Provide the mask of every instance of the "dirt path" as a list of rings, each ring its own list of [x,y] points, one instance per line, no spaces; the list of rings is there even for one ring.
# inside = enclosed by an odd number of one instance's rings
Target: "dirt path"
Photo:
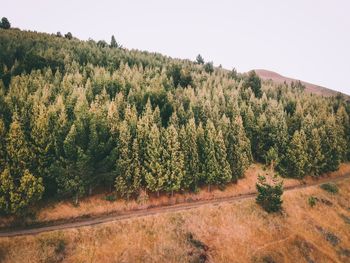
[[[109,215],[104,215],[93,218],[88,218],[82,219],[72,222],[53,223],[45,226],[37,226],[21,229],[14,229],[4,230],[0,232],[0,237],[9,237],[25,235],[35,235],[44,232],[89,226],[105,223],[113,221],[117,221],[132,218],[143,217],[163,213],[173,212],[187,210],[199,207],[205,205],[218,205],[221,203],[229,203],[241,200],[252,198],[256,196],[256,192],[251,192],[240,195],[213,199],[209,200],[196,201],[189,203],[182,203],[173,205],[157,207],[147,209],[126,211]],[[330,182],[334,183],[338,181],[350,178],[350,173],[334,178],[323,178],[309,184],[284,187],[285,191],[291,191],[319,185],[323,183]]]

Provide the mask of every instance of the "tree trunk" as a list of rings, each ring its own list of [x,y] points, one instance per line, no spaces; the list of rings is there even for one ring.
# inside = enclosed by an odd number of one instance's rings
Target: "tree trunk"
[[[212,191],[211,190],[211,185],[209,183],[208,188],[208,192]]]
[[[158,189],[157,194],[158,199],[160,195],[160,191]]]
[[[77,205],[78,205],[79,199],[79,195],[77,192],[75,195],[74,204]]]
[[[174,192],[175,191],[171,190],[171,195],[172,199],[174,195]]]
[[[92,195],[92,187],[93,186],[89,185],[89,196]]]

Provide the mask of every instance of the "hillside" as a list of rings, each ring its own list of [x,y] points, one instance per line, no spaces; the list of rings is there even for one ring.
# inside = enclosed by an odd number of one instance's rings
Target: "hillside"
[[[276,83],[282,84],[285,82],[288,84],[294,83],[298,82],[299,80],[287,77],[281,75],[275,72],[267,70],[261,69],[256,69],[255,71],[260,78],[264,80],[271,80]],[[306,89],[305,90],[306,92],[315,94],[323,96],[336,96],[340,93],[336,91],[328,88],[327,88],[313,84],[303,81],[300,80],[300,82],[304,85]],[[345,94],[343,95],[349,100],[350,100],[350,96]]]
[[[349,211],[350,185],[350,179],[338,183],[339,194],[331,194],[316,186],[301,190],[290,191],[284,195],[284,208],[282,213],[272,215],[265,212],[257,206],[253,199],[248,199],[231,203],[225,203],[217,205],[207,205],[191,210],[130,219],[77,229],[51,232],[30,236],[23,236],[11,238],[0,238],[0,258],[1,262],[21,263],[25,257],[27,263],[36,262],[253,262],[257,263],[274,262],[316,262],[320,263],[339,262],[350,262],[350,234],[349,230],[350,216]],[[316,198],[316,205],[312,207],[307,203],[310,197]]]
[[[276,172],[286,177],[301,179],[310,174],[316,177],[331,171],[336,171],[341,163],[350,159],[350,126],[349,122],[350,106],[340,97],[309,96],[300,85],[264,83],[254,71],[244,74],[214,66],[199,56],[196,61],[174,59],[160,54],[122,48],[113,37],[110,44],[103,41],[82,41],[69,34],[50,34],[10,29],[0,29],[0,174],[2,187],[0,193],[0,213],[10,216],[26,214],[47,200],[64,200],[68,198],[78,205],[81,198],[101,191],[110,193],[110,199],[135,199],[164,194],[171,196],[184,192],[197,192],[200,187],[223,189],[229,184],[238,182],[252,162],[260,162],[275,168]]]
[[[348,228],[349,212],[350,106],[342,96],[332,96],[332,91],[305,83],[306,87],[274,73],[263,71],[243,73],[215,66],[199,55],[195,60],[176,59],[159,54],[122,47],[112,35],[110,44],[103,40],[80,41],[70,33],[52,34],[12,29],[9,24],[0,31],[0,227],[18,230],[27,224],[33,228],[48,225],[55,231],[59,225],[69,225],[73,228],[24,237],[0,238],[0,262],[83,262],[296,262],[344,262],[349,259],[350,240]],[[107,216],[118,218],[114,223],[101,220]],[[84,224],[92,226],[75,228]],[[257,193],[256,202],[251,198]]]

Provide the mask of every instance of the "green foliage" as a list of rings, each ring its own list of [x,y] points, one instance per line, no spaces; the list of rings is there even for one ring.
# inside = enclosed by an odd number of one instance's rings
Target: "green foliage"
[[[311,195],[308,199],[308,203],[310,207],[314,207],[316,205],[317,199],[316,197],[312,196]]]
[[[0,28],[4,29],[8,29],[12,26],[11,25],[7,18],[6,17],[2,17],[0,24]]]
[[[205,72],[209,73],[210,74],[214,72],[214,69],[213,62],[208,62],[204,64],[204,68]]]
[[[196,63],[200,65],[203,65],[205,62],[203,58],[199,53],[196,58]]]
[[[307,167],[308,158],[306,150],[306,137],[304,131],[300,131],[302,132],[296,131],[293,136],[288,147],[286,156],[288,163],[288,174],[292,177],[301,178],[305,175]]]
[[[258,194],[256,198],[256,202],[260,205],[268,212],[277,212],[281,210],[283,201],[282,202],[283,186],[283,182],[278,182],[274,180],[273,184],[269,184],[264,176],[258,176],[258,181],[256,185],[257,190]]]
[[[171,77],[175,88],[179,86],[185,88],[188,86],[192,86],[193,84],[193,80],[191,75],[188,69],[185,69],[181,67],[181,66],[177,64],[173,64],[169,69],[167,73],[169,77]]]
[[[262,97],[261,85],[261,81],[259,77],[256,73],[255,71],[251,71],[247,74],[249,75],[245,78],[244,85],[246,88],[250,87],[255,95],[255,97],[260,98]]]
[[[114,36],[115,35],[112,35],[110,45],[111,48],[118,48],[119,46],[119,45],[116,40]]]
[[[73,36],[71,32],[69,32],[65,34],[65,38],[66,38],[70,40],[74,37]]]
[[[164,185],[165,183],[165,190],[172,193],[172,195],[174,191],[180,190],[182,180],[184,176],[184,158],[183,153],[180,149],[180,145],[177,132],[174,126],[170,125],[166,130],[164,134],[165,149],[163,153],[165,178]]]
[[[332,183],[325,183],[320,186],[323,190],[324,190],[328,192],[333,194],[337,194],[339,191],[339,189],[337,185]]]
[[[272,170],[273,170],[276,164],[277,162],[278,164],[278,153],[274,147],[272,147],[267,151],[266,155],[265,160],[266,158],[266,163],[268,166],[269,164]]]
[[[26,169],[20,179],[19,183],[17,185],[11,174],[9,169],[5,169],[0,176],[0,212],[8,214],[17,213],[21,213],[25,212],[27,208],[34,204],[41,199],[44,189],[43,183],[41,178],[36,178]]]
[[[350,159],[350,126],[349,121],[350,107],[342,97],[327,98],[304,93],[300,83],[278,85],[263,81],[253,72],[242,74],[219,67],[215,68],[198,55],[197,61],[174,59],[159,54],[121,48],[113,36],[110,43],[92,40],[80,41],[68,33],[63,38],[58,34],[48,34],[10,29],[0,31],[0,173],[2,177],[0,184],[0,209],[2,213],[21,213],[36,203],[39,198],[72,197],[76,205],[82,195],[91,194],[95,188],[105,188],[111,191],[114,185],[117,196],[126,198],[135,197],[146,192],[153,193],[195,190],[202,185],[223,187],[230,181],[235,182],[242,177],[252,161],[265,162],[284,176],[301,178],[307,174],[317,175],[338,169],[340,163]]]

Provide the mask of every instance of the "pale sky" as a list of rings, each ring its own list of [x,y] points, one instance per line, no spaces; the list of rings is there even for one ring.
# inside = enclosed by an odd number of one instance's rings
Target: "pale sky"
[[[62,0],[58,1],[42,0],[0,0],[0,17],[6,16],[14,27],[52,33],[59,31],[64,34],[69,31],[75,36],[81,39],[110,40],[112,33],[124,47],[159,52],[172,57],[194,59],[200,53],[206,61],[213,61],[215,65],[222,64],[224,68],[230,69],[234,67],[241,73],[253,69],[268,69],[286,76],[306,81],[350,94],[350,0],[250,0],[246,1],[204,0],[146,0],[111,1],[105,0],[94,1],[86,0]]]

